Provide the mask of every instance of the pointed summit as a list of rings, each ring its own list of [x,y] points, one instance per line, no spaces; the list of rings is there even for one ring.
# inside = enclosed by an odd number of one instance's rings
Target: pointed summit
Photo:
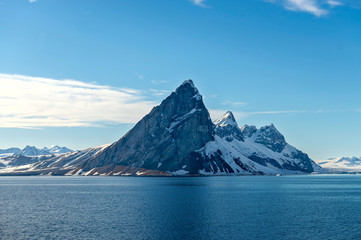
[[[240,140],[238,141],[243,141],[244,137],[240,129],[239,128],[237,123],[232,112],[231,111],[227,111],[224,115],[212,123],[215,125],[215,130],[216,134],[222,138],[226,139],[229,142],[233,141],[233,139]]]
[[[181,87],[187,85],[187,84],[196,89],[196,88],[193,81],[190,79],[188,79],[184,81],[180,86]]]
[[[208,111],[205,106],[199,93],[192,80],[186,80],[159,105],[153,108],[152,111],[141,120],[122,138],[108,147],[104,151],[85,163],[81,168],[85,171],[106,166],[110,169],[115,169],[121,166],[130,166],[126,172],[133,175],[140,169],[147,169],[165,172],[184,171],[189,171],[192,164],[190,159],[191,153],[203,148],[207,142],[214,140],[214,130]]]
[[[190,79],[186,80],[175,90],[175,93],[184,92],[184,91],[188,92],[191,96],[200,95],[198,90],[195,86],[192,80]]]
[[[227,111],[224,115],[215,121],[214,122],[215,125],[219,126],[224,127],[228,125],[229,125],[233,126],[238,127],[238,125],[232,112],[231,111]]]

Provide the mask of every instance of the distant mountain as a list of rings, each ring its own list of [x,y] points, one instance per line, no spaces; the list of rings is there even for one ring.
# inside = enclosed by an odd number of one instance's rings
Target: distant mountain
[[[56,145],[49,148],[45,147],[41,149],[36,148],[35,146],[31,146],[27,145],[24,149],[16,148],[0,149],[0,157],[3,156],[7,156],[15,154],[19,154],[25,156],[36,156],[43,155],[54,154],[71,152],[74,151],[70,149],[65,147],[60,147]]]
[[[34,146],[27,146],[23,149],[18,148],[0,149],[0,168],[24,165],[33,163],[45,160],[51,158],[55,157],[57,155],[74,151],[65,147],[53,146],[50,148],[45,148],[39,149]]]
[[[310,173],[320,168],[306,154],[289,145],[282,134],[277,130],[273,124],[258,129],[253,126],[244,126],[239,128],[232,112],[228,112],[218,120],[212,122],[201,96],[191,80],[187,80],[134,126],[127,134],[115,143],[75,152],[68,153],[18,168],[8,168],[0,170],[0,174],[27,175],[31,174],[80,175],[218,175],[241,174],[287,174]]]
[[[357,157],[353,156],[351,157],[344,157],[334,158],[330,158],[326,160],[318,161],[317,162],[321,167],[329,170],[330,171],[337,171],[356,172],[361,172],[361,157]]]
[[[55,145],[56,146],[52,146],[50,147],[52,148],[48,149],[49,153],[54,154],[58,154],[71,152],[74,151],[66,147],[62,147]],[[43,150],[46,149],[48,148],[43,148]]]
[[[13,155],[0,158],[0,168],[9,167],[18,167],[18,166],[30,164],[49,159],[55,157],[55,155],[54,154],[46,155],[30,156],[26,156],[19,154],[15,154]]]
[[[34,146],[29,146],[29,145],[27,146],[22,150],[20,154],[24,156],[34,156],[50,154],[50,153],[47,148],[39,149]]]
[[[22,150],[19,148],[9,148],[7,149],[0,149],[0,157],[4,156],[8,156],[14,154],[20,154]]]

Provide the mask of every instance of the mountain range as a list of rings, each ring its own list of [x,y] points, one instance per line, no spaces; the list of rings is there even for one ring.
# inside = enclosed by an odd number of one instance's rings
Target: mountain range
[[[150,113],[145,116],[124,136],[112,144],[62,154],[43,161],[17,167],[0,169],[0,175],[35,175],[42,174],[65,175],[217,175],[272,174],[293,174],[310,173],[322,169],[304,153],[287,143],[283,135],[271,124],[258,129],[254,126],[246,125],[239,127],[232,113],[228,111],[220,118],[213,122],[198,90],[192,80],[186,80],[159,105],[153,108]]]
[[[322,168],[326,169],[330,172],[361,172],[361,157],[357,157],[354,156],[350,157],[346,157],[330,158],[326,160],[318,161],[317,162]]]
[[[61,147],[56,145],[49,148],[45,147],[41,149],[34,147],[36,146],[31,146],[27,145],[24,149],[16,148],[16,147],[5,149],[0,149],[0,168],[3,168],[11,166],[19,166],[28,164],[48,159],[55,157],[55,155],[61,154],[74,151],[65,147]]]
[[[27,145],[26,147],[22,149],[14,147],[12,148],[4,149],[0,149],[0,156],[2,156],[6,155],[6,156],[14,154],[20,154],[26,156],[37,156],[41,155],[54,154],[65,153],[73,151],[73,150],[70,149],[65,147],[61,147],[56,145],[49,148],[45,147],[41,149],[34,147],[36,146],[31,146]]]

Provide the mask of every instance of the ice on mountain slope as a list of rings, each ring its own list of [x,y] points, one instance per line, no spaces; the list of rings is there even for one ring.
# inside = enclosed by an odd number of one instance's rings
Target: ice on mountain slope
[[[308,156],[290,145],[286,142],[282,134],[280,134],[273,124],[259,128],[258,130],[255,126],[245,125],[239,129],[243,135],[243,139],[232,138],[231,134],[226,135],[222,134],[217,134],[222,138],[226,140],[231,147],[253,162],[257,163],[262,166],[286,170],[296,171],[313,172],[313,161],[308,158]],[[225,116],[230,116],[231,112],[227,112],[224,116],[214,122],[215,126],[215,129],[221,129],[216,132],[222,132],[220,130],[228,126],[224,124],[225,120]],[[237,132],[238,126],[233,124],[233,126],[237,126],[237,130],[233,129],[230,132]],[[234,156],[235,159],[238,156]]]

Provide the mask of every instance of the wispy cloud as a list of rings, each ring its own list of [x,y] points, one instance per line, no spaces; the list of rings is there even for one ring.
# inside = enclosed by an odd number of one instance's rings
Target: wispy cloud
[[[53,127],[92,126],[101,126],[108,123],[118,124],[121,123],[134,123],[140,120],[156,103],[151,101],[147,101],[142,91],[134,89],[120,88],[116,88],[73,80],[59,80],[18,75],[0,74],[0,127],[5,128],[30,128]]]
[[[160,81],[152,80],[151,83],[155,85],[164,84],[169,82],[165,80],[158,80]]]
[[[227,100],[227,101],[222,102],[222,105],[236,107],[242,107],[248,105],[244,102],[236,101],[231,101]]]
[[[250,116],[257,115],[282,114],[290,114],[301,113],[305,113],[308,111],[302,110],[282,110],[280,111],[255,111],[251,112],[241,111],[232,111],[236,119],[243,119]],[[209,111],[212,119],[215,120],[222,116],[223,114],[227,112],[227,110],[213,109]]]
[[[149,89],[149,90],[152,94],[154,96],[162,96],[168,93],[170,91],[166,90],[161,90],[153,89]]]
[[[331,8],[344,5],[346,4],[346,0],[264,0],[271,3],[278,4],[282,5],[285,9],[292,11],[302,12],[306,12],[314,15],[318,17],[322,17],[327,15],[329,13],[330,9]]]
[[[334,0],[327,0],[327,2],[326,0],[327,4],[331,6],[331,7],[340,6],[344,5],[342,2]]]
[[[206,0],[190,0],[194,5],[199,6],[205,8],[207,8],[210,7],[205,4]]]
[[[37,0],[29,0],[29,3],[33,3],[37,2]]]
[[[144,79],[144,75],[142,74],[136,73],[136,74],[139,80],[140,79]]]

